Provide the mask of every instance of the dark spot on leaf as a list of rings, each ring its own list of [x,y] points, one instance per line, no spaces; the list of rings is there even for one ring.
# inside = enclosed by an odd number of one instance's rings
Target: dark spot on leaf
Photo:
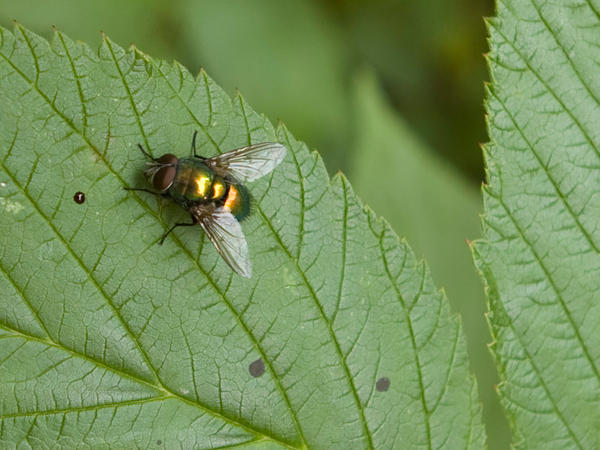
[[[383,377],[376,381],[376,387],[377,391],[382,392],[384,392],[388,390],[390,386],[390,379],[387,377]]]
[[[264,373],[265,369],[264,363],[262,359],[260,358],[250,364],[249,366],[249,370],[250,374],[254,377],[259,377]]]
[[[82,192],[79,191],[75,193],[74,197],[74,201],[79,204],[81,204],[85,202],[85,194]]]
[[[162,443],[162,441],[161,440],[157,440],[156,443],[157,445],[161,445]]]

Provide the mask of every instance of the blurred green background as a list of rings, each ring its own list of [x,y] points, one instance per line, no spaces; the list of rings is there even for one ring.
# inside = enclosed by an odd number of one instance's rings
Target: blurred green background
[[[295,136],[320,151],[330,172],[344,170],[359,195],[379,214],[387,218],[393,226],[429,264],[437,285],[445,288],[454,311],[461,313],[467,336],[472,370],[477,375],[487,429],[489,449],[508,449],[511,436],[492,387],[498,380],[485,344],[491,341],[484,317],[485,298],[465,240],[479,237],[480,184],[484,174],[479,144],[486,141],[483,104],[483,83],[487,76],[483,55],[486,50],[485,30],[482,18],[493,14],[493,0],[169,0],[77,0],[0,0],[0,23],[11,28],[13,19],[50,38],[52,24],[74,38],[98,47],[101,29],[123,47],[132,43],[152,56],[179,61],[195,73],[202,67],[231,94],[237,88],[257,111],[266,113],[273,121],[283,120]]]

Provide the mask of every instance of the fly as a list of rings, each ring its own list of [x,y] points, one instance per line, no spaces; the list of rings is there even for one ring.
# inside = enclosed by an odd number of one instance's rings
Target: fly
[[[156,191],[143,188],[124,188],[128,190],[142,191],[170,199],[190,213],[191,222],[175,223],[162,237],[158,243],[162,244],[168,235],[177,227],[200,225],[226,263],[239,275],[250,278],[252,271],[248,248],[240,223],[250,212],[250,194],[243,183],[255,180],[269,173],[282,162],[287,149],[279,143],[266,142],[240,148],[209,158],[198,155],[196,149],[197,130],[193,136],[191,148],[193,156],[181,158],[169,153],[155,159],[140,143],[138,146],[142,153],[150,159],[144,173]]]

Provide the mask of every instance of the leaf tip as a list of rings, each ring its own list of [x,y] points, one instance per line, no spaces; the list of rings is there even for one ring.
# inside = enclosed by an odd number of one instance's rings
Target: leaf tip
[[[279,139],[282,139],[288,142],[287,148],[292,146],[290,140],[293,140],[293,137],[289,131],[289,130],[286,125],[282,120],[278,118],[277,120],[276,127],[276,133]]]
[[[488,30],[489,31],[495,24],[495,19],[494,17],[484,16],[483,19],[484,24]]]
[[[235,90],[235,94],[239,101],[245,103],[245,100],[239,88],[237,87],[235,87],[234,90]]]
[[[348,185],[348,180],[346,176],[342,171],[342,170],[338,169],[332,178],[332,182],[333,184],[340,183],[344,189],[346,189]]]
[[[208,75],[204,68],[201,66],[199,66],[197,74],[195,78],[198,80],[201,78],[203,79],[205,83],[208,83]]]
[[[50,28],[51,28],[53,35],[53,40],[59,39],[62,41],[66,40],[65,39],[63,33],[59,30],[57,26],[53,24]]]
[[[25,35],[25,29],[21,23],[16,19],[13,19],[13,26],[14,30],[18,30],[21,34]]]

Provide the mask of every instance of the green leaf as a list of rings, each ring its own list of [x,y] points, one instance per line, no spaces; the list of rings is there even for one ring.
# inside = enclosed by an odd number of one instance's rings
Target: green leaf
[[[212,447],[242,445],[305,447],[481,447],[484,439],[475,384],[467,369],[466,353],[459,321],[450,315],[446,298],[435,289],[427,270],[388,226],[360,203],[343,175],[330,180],[319,157],[293,138],[282,125],[276,129],[238,97],[231,100],[203,71],[196,80],[181,65],[154,60],[131,47],[127,52],[105,38],[97,53],[57,32],[51,44],[19,26],[11,33],[2,29],[0,53],[0,142],[2,218],[0,225],[0,341],[0,442],[8,444],[133,447]],[[233,274],[197,228],[173,232],[162,247],[155,244],[170,224],[186,216],[179,208],[143,194],[123,191],[124,186],[142,186],[144,159],[135,146],[139,141],[155,153],[188,154],[193,130],[199,130],[199,151],[207,155],[259,141],[277,140],[286,144],[291,152],[272,175],[249,186],[256,201],[253,216],[243,223],[253,262],[254,276],[250,281]],[[77,190],[87,194],[83,205],[72,201]]]
[[[487,104],[491,143],[485,148],[489,183],[484,188],[485,207],[484,226],[485,238],[474,247],[475,260],[487,283],[491,323],[496,342],[493,348],[503,382],[500,389],[503,404],[513,423],[516,445],[529,448],[598,448],[600,444],[600,336],[598,332],[600,279],[600,158],[599,109],[600,87],[596,60],[600,60],[599,9],[590,2],[546,2],[539,0],[507,0],[498,4],[498,16],[489,22],[491,53],[489,57],[493,82],[489,87]]]
[[[484,315],[485,305],[481,282],[472,268],[472,260],[466,240],[480,234],[479,215],[481,200],[475,187],[470,185],[449,165],[444,163],[412,133],[396,112],[389,107],[373,73],[364,71],[355,78],[355,100],[356,122],[353,179],[354,188],[377,213],[383,213],[397,231],[408,239],[417,255],[423,255],[430,265],[434,278],[444,286],[454,310],[460,312],[468,341],[471,366],[477,377],[490,446],[494,448],[506,448],[510,441],[510,432],[493,387],[499,380],[486,345],[491,339]]]

